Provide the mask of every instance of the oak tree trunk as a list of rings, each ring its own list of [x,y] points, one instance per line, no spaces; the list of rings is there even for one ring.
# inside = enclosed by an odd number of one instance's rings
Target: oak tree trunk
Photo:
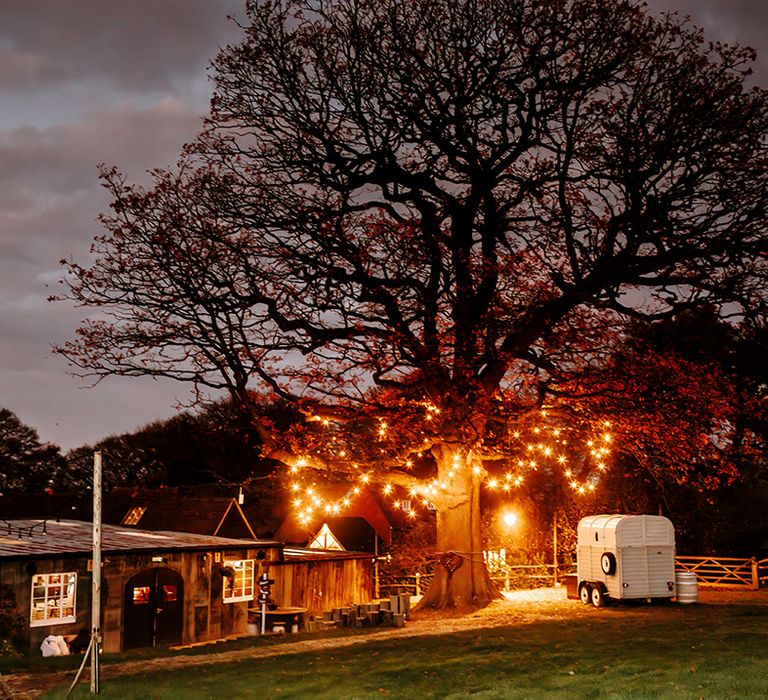
[[[500,595],[491,580],[484,561],[481,525],[480,497],[481,477],[474,473],[469,459],[465,459],[463,464],[457,469],[452,459],[438,458],[438,478],[448,485],[446,492],[436,497],[434,503],[437,509],[437,559],[433,582],[418,605],[418,609],[477,606],[484,606]]]

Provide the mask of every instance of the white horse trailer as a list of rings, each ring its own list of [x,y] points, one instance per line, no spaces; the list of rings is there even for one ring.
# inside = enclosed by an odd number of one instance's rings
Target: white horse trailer
[[[607,600],[671,598],[675,596],[675,548],[674,529],[671,521],[662,516],[640,515],[596,515],[583,518],[578,524],[577,558],[578,594],[583,603],[603,606]]]

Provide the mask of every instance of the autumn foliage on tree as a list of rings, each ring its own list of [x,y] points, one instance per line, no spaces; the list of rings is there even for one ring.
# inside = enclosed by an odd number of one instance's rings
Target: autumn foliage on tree
[[[206,127],[173,170],[157,171],[150,190],[128,184],[115,168],[102,173],[115,202],[88,265],[69,264],[69,298],[100,313],[60,350],[88,375],[155,375],[191,382],[198,391],[224,389],[246,406],[253,390],[269,391],[301,408],[310,427],[289,441],[264,431],[265,452],[297,472],[320,467],[373,483],[408,488],[437,509],[437,547],[442,563],[424,605],[486,604],[494,594],[481,556],[480,495],[483,484],[526,476],[525,436],[538,425],[543,408],[562,428],[552,450],[592,474],[604,453],[576,457],[566,434],[593,423],[592,394],[575,387],[622,342],[622,320],[667,317],[701,303],[754,315],[764,310],[768,124],[765,91],[743,87],[753,52],[723,45],[706,46],[700,33],[672,17],[652,18],[638,0],[269,0],[247,3],[243,43],[225,48],[214,63],[215,93]],[[627,371],[624,388],[602,404],[612,422],[649,401]]]

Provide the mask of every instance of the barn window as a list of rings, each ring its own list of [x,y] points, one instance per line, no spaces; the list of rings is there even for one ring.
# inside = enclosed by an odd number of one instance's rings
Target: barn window
[[[121,523],[123,525],[136,525],[146,511],[146,507],[142,506],[135,506],[130,509],[123,519]]]
[[[37,574],[32,577],[31,612],[30,623],[32,627],[76,622],[75,608],[77,576],[75,572],[65,573]]]
[[[230,560],[224,562],[224,568],[231,568],[231,575],[224,577],[223,599],[225,603],[230,603],[253,600],[254,596],[254,560],[251,559],[247,560]]]
[[[132,599],[133,605],[148,605],[150,601],[150,586],[142,586],[140,587],[134,587],[132,593]]]

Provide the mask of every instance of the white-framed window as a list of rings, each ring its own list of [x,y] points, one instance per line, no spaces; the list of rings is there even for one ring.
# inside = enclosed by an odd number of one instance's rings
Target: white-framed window
[[[225,570],[227,569],[231,570],[231,575],[224,577],[223,599],[225,603],[230,603],[253,600],[254,596],[254,560],[250,559],[248,560],[232,560],[224,561],[223,566]]]
[[[35,574],[32,578],[31,607],[30,623],[32,627],[76,622],[76,598],[77,574],[73,572],[65,573]]]

